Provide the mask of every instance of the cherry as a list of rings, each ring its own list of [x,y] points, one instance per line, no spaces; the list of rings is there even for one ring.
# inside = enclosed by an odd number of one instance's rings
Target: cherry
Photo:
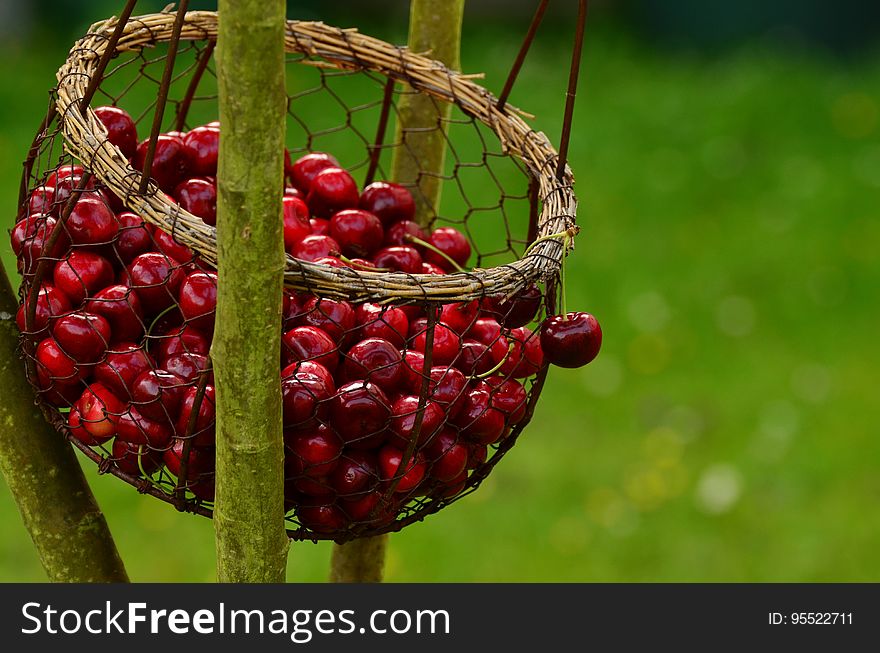
[[[286,251],[291,251],[292,248],[300,243],[304,238],[312,233],[312,226],[309,220],[309,208],[303,200],[294,196],[285,196],[282,201],[283,207],[283,217],[284,247]]]
[[[334,389],[332,385],[328,387],[322,379],[315,375],[301,371],[296,371],[291,375],[285,376],[281,383],[283,410],[283,423],[286,428],[315,428],[317,419],[326,423],[329,409],[329,401],[333,395]]]
[[[432,354],[432,363],[442,365],[450,365],[458,358],[461,348],[461,338],[457,333],[442,323],[436,323],[434,327]],[[412,348],[420,352],[425,353],[428,332],[427,327],[413,337]]]
[[[472,324],[465,334],[466,337],[477,341],[487,345],[490,345],[503,338],[506,346],[506,339],[501,333],[501,327],[499,323],[496,319],[489,317],[481,317]]]
[[[533,321],[540,307],[543,297],[541,291],[534,283],[511,298],[489,298],[487,309],[498,317],[499,322],[503,323],[508,328],[515,328],[524,326]]]
[[[68,423],[74,428],[76,437],[86,444],[100,444],[107,441],[115,435],[120,415],[124,412],[126,406],[101,383],[91,383],[74,405],[80,423],[76,425]],[[83,430],[85,434],[80,433],[79,429]]]
[[[186,476],[182,484],[197,497],[203,500],[210,501],[214,500],[215,454],[213,449],[204,449],[191,446],[187,458]],[[175,439],[174,443],[171,448],[166,450],[163,455],[163,460],[169,472],[176,477],[180,477],[185,445],[184,439]]]
[[[85,303],[85,311],[104,317],[110,324],[114,339],[118,341],[136,341],[144,333],[143,312],[139,298],[130,288],[124,285],[118,284],[103,288]]]
[[[124,211],[117,214],[116,218],[120,228],[114,244],[114,248],[124,263],[130,263],[136,256],[149,250],[153,247],[154,243],[151,233],[143,219],[132,212]]]
[[[353,498],[339,498],[338,503],[339,509],[354,522],[367,522],[374,512],[379,513],[377,507],[380,503],[383,497],[382,493],[378,491],[370,491]],[[376,521],[378,517],[369,521]]]
[[[378,386],[371,382],[359,380],[341,386],[331,403],[330,416],[330,424],[334,431],[351,447],[357,449],[372,449],[381,445],[387,437],[386,429],[391,411],[389,402],[385,394]]]
[[[67,180],[76,177],[82,177],[84,170],[82,166],[78,164],[68,164],[59,166],[47,177],[45,185],[55,187],[57,188],[59,182]]]
[[[313,178],[309,187],[306,202],[317,217],[329,217],[337,211],[350,208],[358,208],[358,191],[356,183],[350,174],[344,169],[337,167],[327,167],[316,174]]]
[[[289,295],[285,292],[286,299],[282,304],[286,304],[286,308],[283,307],[283,318],[284,328],[290,328],[299,322],[299,318],[307,312],[304,308],[305,304],[309,302],[314,296],[303,292],[299,292]]]
[[[43,185],[37,187],[31,192],[28,202],[28,214],[50,214],[54,213],[55,207],[55,190],[54,186]]]
[[[483,375],[490,371],[496,364],[489,348],[483,343],[473,340],[463,340],[461,347],[461,351],[459,356],[455,362],[455,366],[468,376]]]
[[[37,387],[40,400],[46,404],[60,408],[70,408],[82,393],[83,387],[80,382],[66,383],[50,380],[43,367],[38,367],[37,372]]]
[[[399,477],[395,492],[404,493],[411,491],[419,485],[425,476],[426,466],[423,454],[420,452],[413,455],[407,464],[404,471],[400,471],[404,456],[404,451],[392,445],[386,445],[378,451],[378,460],[381,480],[389,484]]]
[[[322,330],[311,326],[295,327],[284,334],[282,338],[282,352],[286,365],[298,361],[313,360],[323,366],[332,373],[336,370],[339,359],[339,353],[336,344],[328,334]]]
[[[158,471],[164,464],[161,451],[156,451],[143,444],[132,444],[118,437],[114,442],[112,448],[112,460],[115,466],[121,471],[132,476],[138,477],[145,473],[149,475]]]
[[[467,302],[460,302],[442,305],[440,316],[440,321],[444,324],[455,330],[458,334],[463,334],[476,322],[479,312],[479,302],[475,300]]]
[[[117,426],[117,439],[133,445],[147,445],[152,449],[164,450],[170,445],[172,437],[172,430],[166,422],[150,420],[142,415],[135,406],[129,406],[127,410],[120,415]]]
[[[406,388],[415,393],[420,393],[424,377],[424,354],[413,350],[406,350],[403,354],[403,361],[402,365],[404,372],[402,387]]]
[[[301,191],[297,188],[292,186],[287,186],[284,191],[284,196],[296,197],[304,201],[305,201],[306,195]]]
[[[433,231],[428,240],[436,249],[440,250],[460,266],[465,266],[471,254],[471,247],[466,237],[459,230],[449,227],[442,227]],[[447,259],[433,251],[429,250],[425,254],[425,260],[449,271],[452,267]]]
[[[155,354],[159,360],[163,361],[175,355],[185,353],[193,353],[207,355],[210,349],[210,342],[207,336],[193,326],[187,324],[158,338],[158,346]]]
[[[368,257],[382,246],[384,234],[382,224],[378,217],[366,211],[358,209],[345,209],[335,213],[330,220],[329,229],[329,235],[340,244],[342,253],[349,257]]]
[[[43,387],[50,387],[54,382],[63,385],[69,385],[84,378],[84,368],[75,360],[62,350],[53,338],[47,338],[40,342],[35,351],[38,374],[41,378]]]
[[[303,474],[316,478],[324,477],[333,472],[337,466],[339,458],[342,452],[342,443],[336,435],[326,426],[321,425],[311,430],[297,433],[285,441],[286,446],[295,458],[292,467],[299,470],[299,474]]]
[[[70,311],[72,307],[69,298],[56,287],[49,284],[43,284],[38,292],[34,320],[31,331],[27,331],[26,321],[29,304],[29,298],[26,294],[24,301],[17,311],[16,316],[16,322],[19,329],[22,333],[37,334],[42,334],[50,323],[56,318]]]
[[[324,331],[334,340],[341,343],[347,334],[353,331],[356,325],[356,316],[355,311],[347,301],[310,297],[302,306],[303,313],[296,323],[300,325],[316,327]]]
[[[462,411],[455,417],[455,423],[460,429],[463,436],[479,444],[492,444],[499,440],[503,435],[505,427],[505,414],[491,406],[491,395],[486,387],[476,387],[465,394]]]
[[[379,482],[378,460],[373,452],[353,450],[347,450],[342,453],[334,470],[329,475],[330,485],[339,496],[345,497],[373,489]]]
[[[116,396],[120,398],[129,398],[135,381],[142,373],[155,368],[155,363],[139,344],[132,343],[117,343],[109,350],[103,360],[94,367],[94,380],[101,382]]]
[[[301,505],[297,507],[297,516],[299,520],[304,527],[317,533],[330,533],[341,530],[347,525],[347,521],[344,515],[338,507],[329,505],[315,505],[317,506]]]
[[[373,261],[378,268],[387,268],[395,271],[412,274],[420,273],[422,268],[422,257],[416,249],[410,246],[393,246],[380,249],[373,257]]]
[[[281,376],[282,380],[298,373],[315,377],[322,381],[323,385],[331,395],[336,393],[336,389],[335,382],[329,370],[315,361],[299,361],[291,364],[282,369]]]
[[[382,222],[385,227],[401,221],[412,221],[415,214],[415,204],[409,191],[400,185],[388,182],[379,181],[371,184],[366,187],[361,195],[358,206],[376,215]]]
[[[197,177],[189,179],[178,184],[174,192],[174,197],[183,209],[202,219],[207,224],[216,225],[217,199],[217,193],[215,185],[206,179]]]
[[[358,333],[361,339],[376,337],[387,340],[399,348],[404,347],[408,333],[409,325],[405,312],[395,307],[386,307],[371,303],[365,303],[358,306],[355,311],[355,321],[358,327]]]
[[[199,373],[209,369],[209,361],[207,355],[190,352],[181,352],[160,360],[164,369],[180,377],[184,382],[189,383],[194,381],[199,377]],[[209,373],[209,383],[213,383],[213,372]]]
[[[322,257],[315,260],[314,263],[319,264],[325,265],[336,268],[346,268],[350,267],[349,264],[337,258],[330,256]]]
[[[528,327],[521,327],[510,331],[508,338],[511,348],[508,356],[500,370],[502,375],[517,378],[525,378],[538,372],[545,365],[539,337],[532,332]]]
[[[467,383],[467,379],[461,371],[455,368],[442,366],[433,366],[430,371],[430,380],[429,385],[431,398],[444,408],[449,418],[455,418],[463,408]]]
[[[183,144],[187,152],[193,174],[200,175],[216,175],[219,149],[220,131],[219,127],[205,125],[193,129],[183,136]]]
[[[215,388],[210,385],[206,385],[204,394],[198,407],[198,411],[193,429],[189,432],[189,424],[191,417],[196,409],[196,401],[199,389],[195,386],[190,386],[185,389],[180,405],[178,417],[175,424],[176,433],[180,437],[192,437],[194,446],[200,447],[213,445],[215,441],[215,405],[216,399]]]
[[[401,364],[402,360],[401,354],[395,346],[388,341],[378,338],[368,338],[357,343],[349,350],[344,362],[344,375],[349,380],[367,380],[375,384],[387,393],[393,392],[401,381],[404,370]]]
[[[423,262],[421,271],[423,274],[442,275],[447,274],[446,270],[432,263]]]
[[[178,261],[164,254],[156,252],[149,252],[137,256],[126,268],[126,275],[142,304],[146,314],[156,314],[169,307],[175,303],[178,290],[184,278],[184,273]]]
[[[424,449],[426,460],[430,463],[429,474],[432,479],[445,483],[452,483],[458,480],[462,473],[466,471],[470,450],[466,444],[458,441],[458,435],[450,429],[444,429],[431,440]]]
[[[137,377],[131,387],[132,403],[142,415],[148,419],[164,423],[172,421],[177,414],[179,406],[185,392],[184,379],[174,373],[160,369],[156,369],[143,372]]]
[[[13,252],[17,257],[28,256],[30,261],[36,261],[43,253],[44,244],[54,229],[57,221],[47,214],[33,213],[15,224],[10,235],[11,244]],[[69,246],[66,234],[62,233],[60,238],[61,248],[56,244],[51,254],[58,254]]]
[[[468,476],[467,471],[463,471],[455,478],[447,482],[441,482],[434,490],[430,496],[440,499],[445,498],[451,498],[461,493],[467,485]]]
[[[106,128],[108,141],[119,148],[123,155],[129,160],[133,157],[137,148],[138,142],[136,126],[132,118],[127,112],[116,106],[101,106],[94,109],[96,115]]]
[[[151,170],[149,174],[163,191],[170,193],[182,181],[190,177],[192,166],[189,149],[185,147],[183,139],[178,136],[166,134],[160,134],[157,141]],[[133,165],[137,170],[144,171],[145,160],[150,139],[146,139],[138,145],[133,161]]]
[[[172,235],[155,226],[152,231],[153,240],[158,251],[177,261],[184,263],[188,263],[194,260],[195,256],[194,252],[190,249],[176,240]]]
[[[331,155],[321,152],[316,152],[307,154],[297,160],[290,168],[289,175],[295,187],[304,193],[308,193],[311,187],[312,182],[317,174],[323,170],[329,168],[338,168],[340,163]]]
[[[396,400],[392,406],[392,416],[390,424],[390,430],[395,437],[390,442],[405,450],[415,434],[419,403],[419,397],[414,395],[404,395]],[[430,399],[425,402],[417,443],[420,447],[430,440],[445,421],[446,417],[445,413],[438,403]]]
[[[593,360],[598,354],[601,346],[602,336],[600,325],[593,315],[583,312],[569,312],[565,316],[559,315],[547,317],[541,327],[540,340],[541,348],[547,361],[560,367],[573,368],[584,366]]]
[[[415,247],[421,254],[425,249],[420,245],[411,241],[410,238],[414,237],[422,241],[427,241],[429,237],[427,233],[417,223],[410,220],[401,220],[388,227],[385,233],[384,245],[389,246],[410,246]]]
[[[55,183],[55,203],[59,208],[59,212],[65,207],[69,199],[80,186],[82,181],[83,175],[80,173],[75,173],[58,179]],[[79,197],[94,196],[95,181],[94,178],[90,178],[83,188]],[[103,194],[99,197],[106,199]]]
[[[490,402],[492,407],[498,409],[506,416],[507,426],[513,426],[522,420],[525,415],[528,398],[526,391],[522,384],[514,379],[506,379],[500,376],[492,376],[482,381],[490,390]]]
[[[289,253],[296,258],[307,261],[316,262],[321,258],[338,256],[340,252],[339,244],[335,240],[329,236],[323,235],[309,235],[304,238],[291,249]]]
[[[79,363],[89,364],[98,362],[103,356],[109,345],[111,338],[111,330],[109,322],[103,317],[90,313],[78,311],[59,317],[53,328],[53,334],[60,347],[70,356]]]
[[[328,219],[316,218],[310,218],[309,223],[310,223],[311,233],[315,235],[329,235],[329,228],[330,222]]]
[[[469,446],[469,454],[467,466],[467,470],[473,470],[483,465],[488,460],[488,445],[475,443],[471,443]]]
[[[188,275],[180,286],[178,306],[185,320],[194,327],[208,333],[213,333],[217,296],[217,274],[213,272],[204,272],[198,271]]]

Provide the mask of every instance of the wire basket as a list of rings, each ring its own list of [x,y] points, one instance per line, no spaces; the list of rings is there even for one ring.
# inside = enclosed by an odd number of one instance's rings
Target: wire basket
[[[555,289],[560,267],[576,232],[572,173],[545,136],[526,123],[526,117],[464,75],[426,57],[356,32],[313,22],[287,22],[289,180],[300,157],[315,152],[337,153],[339,165],[368,188],[390,176],[392,158],[408,155],[410,140],[432,132],[447,144],[443,173],[424,173],[407,185],[422,224],[397,229],[384,214],[381,246],[415,251],[423,259],[418,266],[388,254],[377,268],[363,251],[288,248],[284,315],[285,489],[290,538],[341,541],[399,530],[474,491],[516,441],[530,419],[546,375],[534,326],[556,311]],[[214,223],[157,173],[163,151],[157,134],[163,125],[180,141],[199,123],[216,130],[216,83],[212,57],[217,34],[217,13],[181,11],[130,17],[132,1],[123,16],[94,24],[59,69],[49,108],[27,158],[13,243],[23,278],[18,319],[29,377],[47,416],[100,469],[184,511],[211,517],[213,496],[213,383],[209,355],[213,311],[192,307],[216,290],[216,240]],[[392,135],[407,96],[430,98],[437,110],[437,124]],[[102,105],[124,108],[140,131],[153,126],[136,150],[111,137]],[[432,246],[432,239],[451,228],[465,235],[471,252],[455,262]],[[335,211],[325,207],[306,224],[314,235],[339,226]],[[112,221],[84,236],[83,216],[89,207]],[[190,158],[188,173],[203,187],[213,184],[213,170],[198,169]],[[422,193],[425,182],[442,184],[442,200],[436,208]]]

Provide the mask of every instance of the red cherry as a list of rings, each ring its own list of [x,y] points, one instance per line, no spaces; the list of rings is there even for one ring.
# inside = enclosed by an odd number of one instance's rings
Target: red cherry
[[[160,134],[157,141],[150,175],[162,190],[169,193],[173,191],[177,184],[191,176],[192,168],[189,149],[185,147],[183,139],[178,136],[166,134]],[[143,172],[149,141],[148,138],[138,145],[133,161],[134,168]]]
[[[297,516],[302,525],[306,528],[317,533],[330,533],[341,530],[348,524],[343,513],[335,505],[329,505],[306,506],[299,506],[297,509]]]
[[[65,207],[69,199],[81,185],[83,175],[80,173],[75,173],[58,179],[54,184],[55,190],[55,203],[59,213]],[[85,184],[79,197],[95,196],[94,190],[96,182],[93,177]],[[107,199],[102,194],[102,198]]]
[[[281,375],[282,379],[295,375],[299,373],[316,377],[323,382],[324,386],[331,394],[335,394],[336,390],[335,382],[331,373],[322,365],[313,361],[299,361],[291,364],[282,369]]]
[[[414,237],[422,241],[428,241],[429,236],[417,223],[410,220],[401,220],[388,227],[385,233],[384,246],[411,246],[417,249],[421,254],[425,249],[420,245],[411,241],[409,237]]]
[[[126,442],[135,445],[148,445],[151,449],[164,450],[171,445],[172,431],[169,425],[164,422],[150,420],[142,415],[135,406],[130,406],[120,417],[117,426],[117,440]]]
[[[304,238],[291,249],[290,254],[294,257],[302,260],[314,262],[321,258],[338,256],[341,250],[338,243],[332,238],[328,236],[316,235],[309,235]]]
[[[19,329],[22,333],[41,334],[54,319],[70,311],[72,307],[70,301],[66,295],[57,288],[49,284],[43,284],[38,293],[33,325],[32,330],[28,333],[26,323],[27,311],[30,304],[27,296],[17,311],[16,316],[16,322]]]
[[[515,378],[525,378],[538,372],[545,365],[539,337],[527,327],[521,327],[510,331],[508,338],[510,345],[510,352],[500,371],[503,376],[511,376]]]
[[[413,350],[406,350],[403,354],[403,361],[402,366],[404,370],[404,377],[401,386],[414,393],[420,393],[424,377],[424,354]]]
[[[154,243],[151,232],[142,218],[132,212],[124,211],[117,214],[116,218],[120,228],[115,242],[114,247],[120,258],[125,263],[130,263],[136,256],[149,250],[153,247]]]
[[[401,355],[398,349],[388,341],[378,338],[368,338],[357,343],[351,347],[346,356],[344,363],[344,370],[345,378],[349,380],[367,380],[374,383],[387,393],[393,392],[401,382],[404,372]]]
[[[417,453],[410,458],[403,471],[400,470],[404,456],[404,451],[392,445],[386,445],[378,451],[378,458],[381,480],[389,484],[399,477],[400,479],[395,490],[398,493],[406,493],[416,488],[425,476],[426,466],[423,454]]]
[[[358,494],[375,488],[379,481],[378,462],[374,453],[365,451],[347,450],[339,457],[337,465],[329,476],[330,485],[340,497],[345,497]]]
[[[334,431],[351,447],[357,449],[372,449],[382,444],[387,436],[386,429],[390,416],[390,404],[384,392],[375,384],[364,381],[354,381],[341,386],[331,403],[330,416],[330,424]]]
[[[491,405],[491,394],[486,388],[478,387],[467,392],[465,396],[462,409],[455,419],[455,423],[460,429],[463,436],[476,443],[489,445],[496,442],[502,437],[505,427],[505,417],[503,413]]]
[[[432,491],[431,496],[439,499],[446,498],[451,498],[461,493],[467,485],[468,477],[467,471],[463,471],[455,478],[447,482],[441,482],[439,486]]]
[[[433,438],[425,448],[425,457],[429,464],[429,474],[432,479],[446,483],[451,483],[457,480],[466,469],[470,451],[468,446],[464,442],[460,442],[456,433],[450,429],[444,429]]]
[[[315,260],[314,263],[326,265],[331,267],[340,268],[346,268],[350,266],[347,263],[333,257],[328,256],[326,257],[322,257]]]
[[[206,355],[189,352],[181,352],[170,356],[161,360],[162,367],[166,370],[180,377],[184,382],[189,383],[195,381],[199,376],[200,371],[209,370],[209,360]],[[213,373],[209,373],[209,383],[213,383]]]
[[[500,325],[496,319],[488,317],[483,317],[476,320],[467,331],[465,335],[469,338],[490,346],[495,342],[503,338]],[[506,337],[504,340],[506,345]]]
[[[332,373],[336,370],[338,364],[339,356],[337,345],[327,333],[317,328],[309,326],[302,326],[291,329],[282,336],[282,354],[287,365],[297,361],[312,360],[322,365]]]
[[[180,286],[178,306],[185,320],[194,327],[208,333],[213,333],[217,296],[217,274],[213,272],[199,272],[190,273]]]
[[[455,330],[458,334],[465,334],[468,329],[476,322],[479,312],[479,302],[476,300],[466,302],[460,302],[443,305],[441,309],[440,321],[444,324]]]
[[[404,395],[396,400],[392,406],[392,414],[390,429],[395,437],[390,442],[396,446],[405,449],[415,434],[415,427],[418,415],[419,397],[414,395]],[[445,413],[438,403],[430,399],[425,402],[417,444],[421,446],[430,441],[444,422],[446,418]]]
[[[111,341],[111,330],[109,322],[104,318],[98,315],[78,311],[60,317],[56,322],[53,328],[53,334],[60,347],[70,356],[79,363],[90,364],[101,360]]]
[[[386,227],[401,221],[412,221],[415,214],[415,204],[409,190],[397,184],[381,181],[372,183],[364,189],[359,201],[359,207],[376,215]]]
[[[85,303],[85,311],[104,317],[110,324],[113,337],[118,341],[136,341],[144,333],[143,312],[140,301],[132,289],[124,285],[118,284],[103,288]]]
[[[466,237],[456,229],[449,227],[442,227],[437,229],[430,235],[429,242],[436,248],[444,253],[462,267],[466,266],[471,253],[471,248]],[[428,249],[425,254],[425,260],[447,270],[452,269],[449,260]]]
[[[573,368],[584,366],[593,360],[598,354],[601,346],[602,336],[600,325],[593,315],[582,312],[569,312],[565,316],[559,315],[548,317],[541,325],[540,344],[547,361],[560,367]]]
[[[453,363],[459,355],[461,348],[461,338],[456,332],[443,324],[439,323],[434,325],[433,343],[432,350],[433,355],[432,362],[439,365],[449,365]],[[425,354],[427,336],[427,328],[413,337],[413,341],[412,348]]]
[[[77,433],[78,439],[87,444],[100,444],[107,441],[115,435],[120,415],[125,411],[125,405],[104,386],[100,383],[91,383],[74,405],[79,417],[79,425],[85,432],[86,436],[81,439]]]
[[[116,106],[101,106],[94,109],[96,115],[106,128],[109,142],[118,147],[126,158],[131,159],[137,148],[138,140],[136,126],[132,118],[127,112]]]
[[[537,285],[533,284],[511,298],[489,298],[489,310],[495,314],[500,322],[508,328],[515,328],[524,326],[533,321],[540,307],[543,296]]]
[[[158,471],[164,464],[161,451],[157,451],[144,444],[132,444],[118,437],[113,443],[111,459],[116,467],[121,471],[132,476],[138,477],[144,474],[150,475]]]
[[[55,384],[70,385],[82,379],[86,373],[84,367],[62,350],[53,338],[47,338],[40,342],[35,351],[38,374],[41,378],[41,387],[48,388]]]
[[[341,300],[323,299],[316,297],[310,297],[303,305],[302,309],[303,313],[296,322],[300,325],[316,327],[324,331],[337,342],[343,342],[345,336],[352,332],[356,324],[355,311],[348,302]]]
[[[296,197],[304,201],[306,196],[306,195],[296,187],[289,186],[284,189],[284,196]]]
[[[376,265],[371,261],[357,257],[353,257],[355,258],[350,259],[350,267],[357,270],[376,270]]]
[[[433,366],[430,371],[430,378],[429,387],[431,392],[430,397],[445,409],[446,414],[452,419],[459,414],[463,406],[467,384],[467,379],[461,371],[455,368],[442,366]]]
[[[447,274],[446,270],[432,263],[423,262],[421,272],[424,274],[443,275]]]
[[[197,177],[189,179],[178,184],[174,192],[174,198],[183,209],[202,219],[207,224],[216,225],[217,199],[216,185],[206,179]]]
[[[329,228],[329,235],[340,244],[342,253],[349,257],[368,257],[381,247],[384,235],[382,224],[378,217],[366,211],[358,209],[347,209],[336,212],[331,218]]]
[[[76,305],[80,304],[84,298],[113,283],[113,267],[107,259],[95,253],[82,250],[72,250],[65,259],[56,263],[53,274],[54,285],[70,298],[71,304]]]
[[[59,166],[47,177],[46,185],[50,186],[57,187],[59,182],[74,177],[82,177],[84,170],[82,166],[78,164],[68,164]]]
[[[137,256],[126,268],[126,275],[142,304],[146,314],[156,314],[176,303],[177,293],[184,278],[184,273],[178,261],[164,254],[156,252],[149,252]]]
[[[328,168],[339,167],[338,161],[331,155],[321,152],[316,152],[307,154],[297,160],[290,168],[289,176],[294,185],[303,193],[308,193],[311,187],[312,182],[317,174],[323,170]]]
[[[344,169],[337,167],[328,167],[317,173],[312,180],[308,192],[306,202],[316,217],[329,217],[337,211],[350,208],[358,208],[358,191],[356,183],[350,174]]]
[[[482,343],[474,340],[463,340],[460,354],[455,362],[455,366],[468,376],[482,375],[487,373],[495,366],[495,362],[489,347]]]
[[[183,138],[183,144],[187,152],[193,174],[214,176],[217,172],[217,165],[219,148],[220,132],[219,127],[205,125],[190,130]]]
[[[469,454],[467,466],[467,470],[473,470],[483,465],[486,461],[488,457],[488,445],[475,443],[471,443],[469,446]]]
[[[340,498],[338,502],[339,509],[350,519],[354,522],[360,522],[375,521],[379,519],[378,513],[382,511],[377,509],[383,497],[382,493],[378,491],[371,491],[352,498]],[[371,521],[370,518],[375,512],[376,515]]]
[[[329,409],[329,402],[334,392],[333,386],[328,387],[323,380],[316,376],[302,371],[298,371],[283,378],[281,384],[283,408],[283,421],[285,428],[295,428],[300,429],[317,427],[316,420],[326,422]]]
[[[187,352],[206,355],[210,352],[210,342],[207,336],[193,326],[187,324],[159,337],[156,341],[158,345],[156,351],[156,358],[163,361],[175,355]]]
[[[189,424],[191,417],[196,409],[196,400],[198,393],[198,388],[194,386],[187,387],[180,404],[179,413],[175,426],[176,433],[179,437],[192,436],[194,446],[213,446],[215,440],[215,405],[216,399],[215,388],[208,384],[198,408],[198,412],[193,429],[189,432]]]
[[[395,271],[412,274],[416,274],[421,272],[422,264],[422,258],[416,249],[410,246],[393,246],[380,249],[373,257],[373,261],[377,267],[390,269]]]
[[[45,242],[49,237],[57,224],[56,219],[44,213],[34,213],[16,223],[11,232],[10,237],[13,252],[17,257],[28,256],[30,262],[36,261],[43,253]],[[53,248],[52,255],[58,255],[71,244],[65,233],[61,232],[59,241]]]
[[[491,376],[482,382],[490,388],[491,405],[503,413],[506,417],[507,426],[512,427],[522,420],[525,414],[528,400],[526,391],[522,384],[513,379],[506,379],[500,376]]]
[[[284,247],[286,251],[291,251],[292,248],[300,243],[304,238],[312,233],[312,227],[309,220],[309,208],[303,200],[297,197],[291,196],[286,196],[283,198],[284,242]]]
[[[142,346],[134,343],[117,343],[109,350],[103,360],[94,367],[94,378],[105,385],[114,395],[120,398],[129,398],[135,381],[142,373],[154,368],[156,364],[149,355],[143,350]]]
[[[359,337],[363,339],[375,337],[385,339],[400,349],[404,346],[408,335],[409,325],[405,312],[396,307],[390,307],[369,303],[365,303],[358,306],[355,311],[355,319],[358,330]]]
[[[172,235],[154,226],[152,232],[152,236],[158,251],[166,255],[170,258],[183,263],[189,263],[195,258],[195,254],[191,249],[177,241]]]
[[[132,405],[137,408],[138,412],[148,419],[164,423],[172,422],[176,419],[181,400],[186,389],[183,378],[168,371],[159,369],[146,371],[137,377],[131,387]]]
[[[316,218],[310,218],[309,223],[310,223],[311,233],[315,235],[329,235],[329,228],[330,222],[328,219]]]
[[[286,445],[291,454],[297,459],[293,466],[300,470],[300,474],[316,478],[324,477],[333,472],[337,465],[342,451],[342,444],[338,437],[328,428],[324,426],[320,426],[312,430],[297,433],[291,437],[286,439]]]
[[[187,458],[186,478],[183,483],[184,487],[200,499],[207,501],[213,501],[216,463],[214,449],[203,449],[191,446]],[[173,446],[164,452],[163,460],[169,472],[176,477],[180,476],[184,453],[185,441],[181,439],[175,439]]]
[[[37,187],[31,192],[28,202],[28,214],[51,214],[55,213],[55,190],[54,186],[43,185]]]

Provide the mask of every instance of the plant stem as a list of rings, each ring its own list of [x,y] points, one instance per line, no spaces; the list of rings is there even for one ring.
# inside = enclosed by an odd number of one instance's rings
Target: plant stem
[[[283,270],[285,261],[282,233],[283,158],[286,125],[285,56],[284,50],[285,6],[284,0],[219,0],[219,37],[216,48],[220,122],[223,126],[218,168],[218,293],[215,334],[211,352],[216,380],[217,482],[214,513],[218,578],[222,582],[284,582],[289,543],[284,526],[282,419],[279,366]]]
[[[4,389],[0,408],[0,468],[16,502],[23,521],[32,539],[49,580],[56,582],[128,582],[128,577],[104,517],[88,485],[72,447],[46,420],[34,402],[34,395],[18,355],[18,331],[13,317],[18,307],[17,299],[4,269],[0,264],[0,385]]]
[[[332,554],[329,581],[336,583],[375,583],[382,582],[384,574],[384,564],[388,538],[387,534],[353,541],[343,545],[335,545]]]

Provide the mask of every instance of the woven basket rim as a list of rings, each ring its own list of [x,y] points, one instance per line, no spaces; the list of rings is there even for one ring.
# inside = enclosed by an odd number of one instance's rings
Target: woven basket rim
[[[412,89],[453,104],[488,127],[498,138],[505,153],[520,159],[537,182],[539,197],[543,199],[536,238],[572,230],[577,220],[572,170],[566,165],[561,181],[556,178],[558,154],[545,135],[531,128],[514,108],[498,109],[496,97],[466,76],[424,56],[352,30],[333,27],[320,22],[287,20],[285,51],[319,58],[339,70],[368,70],[410,85]],[[107,138],[106,130],[90,106],[84,114],[77,110],[118,20],[114,17],[92,25],[85,37],[76,42],[57,74],[57,108],[61,119],[66,148],[131,209],[151,224],[168,232],[210,264],[216,266],[216,229],[174,203],[151,181],[145,194],[138,193],[142,175]],[[531,246],[526,256],[508,264],[442,275],[365,271],[308,262],[286,256],[285,284],[288,288],[357,302],[398,303],[410,301],[448,302],[475,299],[488,295],[513,295],[533,283],[555,278],[574,240],[548,239]],[[129,18],[115,49],[119,52],[134,52],[171,39],[175,13],[156,13]],[[217,12],[193,11],[185,15],[180,38],[189,41],[217,39]]]

